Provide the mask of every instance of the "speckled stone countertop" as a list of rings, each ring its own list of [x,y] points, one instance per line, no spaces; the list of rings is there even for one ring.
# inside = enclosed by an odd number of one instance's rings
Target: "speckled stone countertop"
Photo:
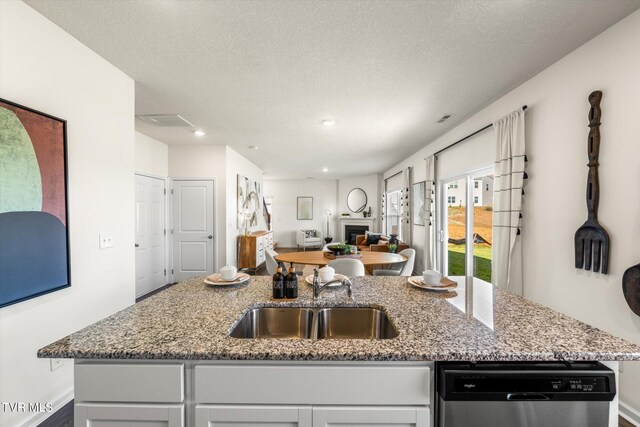
[[[200,277],[181,283],[39,350],[37,356],[55,358],[232,360],[433,361],[452,360],[463,361],[640,360],[640,347],[564,315],[478,280],[459,278],[460,287],[446,296],[411,287],[402,277],[363,277],[355,279],[353,289],[354,301],[349,300],[344,289],[325,291],[317,302],[313,302],[311,286],[301,281],[298,301],[272,302],[269,277],[253,277],[249,283],[235,287],[208,287]],[[229,337],[229,332],[247,310],[259,306],[367,306],[383,308],[399,331],[398,337],[384,340],[241,339]]]

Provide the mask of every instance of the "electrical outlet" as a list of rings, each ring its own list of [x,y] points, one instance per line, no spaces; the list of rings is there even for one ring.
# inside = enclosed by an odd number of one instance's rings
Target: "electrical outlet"
[[[63,359],[50,359],[50,371],[52,372],[61,367],[64,363]]]
[[[114,246],[113,243],[113,238],[111,233],[100,233],[99,236],[99,245],[100,249],[110,248]]]

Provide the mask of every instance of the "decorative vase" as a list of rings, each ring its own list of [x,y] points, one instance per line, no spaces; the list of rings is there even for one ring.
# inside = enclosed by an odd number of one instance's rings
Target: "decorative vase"
[[[396,253],[397,249],[397,244],[388,243],[387,247],[390,253]]]
[[[365,211],[362,212],[364,218],[367,218],[367,212]]]
[[[398,237],[397,239],[397,234],[390,234],[389,244],[393,244],[397,246],[397,245],[399,242]]]
[[[325,244],[328,244],[332,242],[333,238],[331,237],[326,237],[324,238]]]

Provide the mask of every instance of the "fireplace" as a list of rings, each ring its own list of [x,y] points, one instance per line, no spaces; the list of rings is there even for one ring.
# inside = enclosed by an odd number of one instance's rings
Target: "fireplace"
[[[366,231],[369,231],[369,225],[344,225],[344,238],[346,242],[351,245],[356,245],[356,236],[360,235],[364,235]]]

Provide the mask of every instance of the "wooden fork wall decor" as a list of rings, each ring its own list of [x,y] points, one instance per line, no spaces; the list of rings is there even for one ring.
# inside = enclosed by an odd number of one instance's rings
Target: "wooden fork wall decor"
[[[598,175],[600,139],[600,133],[599,129],[601,116],[600,102],[602,97],[602,91],[595,91],[590,94],[588,99],[591,106],[589,112],[589,119],[588,152],[589,168],[587,182],[586,196],[588,219],[575,233],[575,267],[579,269],[592,270],[604,274],[608,274],[610,241],[608,233],[599,223],[597,217],[599,197],[599,182]]]

